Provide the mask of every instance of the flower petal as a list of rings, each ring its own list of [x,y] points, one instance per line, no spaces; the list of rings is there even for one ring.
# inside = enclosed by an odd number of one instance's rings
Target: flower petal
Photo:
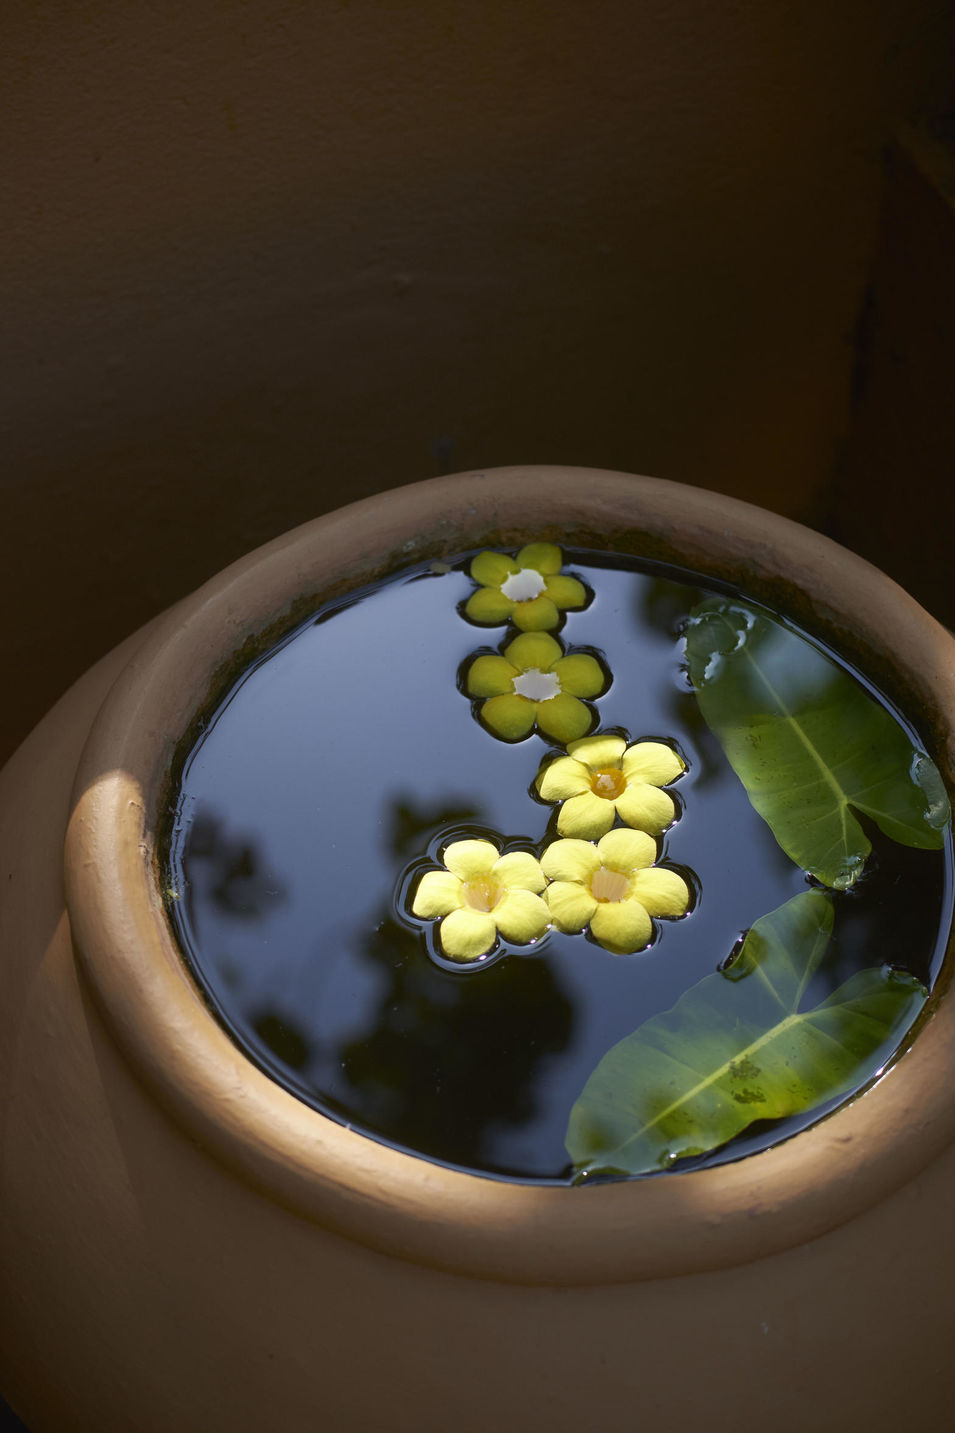
[[[591,933],[605,949],[615,954],[628,954],[642,949],[650,942],[653,932],[651,919],[644,907],[634,900],[630,899],[620,902],[609,902],[599,904],[590,922]]]
[[[626,874],[651,866],[656,858],[656,843],[652,837],[643,831],[617,827],[601,838],[596,847],[601,862],[610,869]]]
[[[617,812],[629,826],[656,834],[662,832],[674,819],[675,808],[671,797],[664,790],[635,780],[615,801]]]
[[[545,898],[555,925],[564,932],[573,933],[581,931],[590,922],[598,904],[585,887],[574,881],[555,881],[548,886],[545,893]]]
[[[651,916],[676,918],[685,914],[689,904],[690,895],[686,882],[676,872],[662,867],[656,866],[637,873],[633,879],[631,890],[632,898],[639,902]]]
[[[544,592],[559,609],[578,608],[585,605],[587,598],[587,590],[578,579],[560,574],[546,577]]]
[[[443,854],[443,861],[446,869],[464,882],[488,876],[492,867],[499,858],[499,851],[491,842],[479,839],[466,839],[451,843]]]
[[[480,587],[471,594],[465,606],[465,614],[472,621],[489,625],[500,625],[509,621],[515,604],[496,587]]]
[[[561,836],[582,838],[594,841],[609,831],[614,822],[615,815],[614,804],[589,791],[566,800],[560,810],[558,818],[558,830]]]
[[[492,914],[498,929],[507,940],[523,944],[537,939],[543,934],[550,923],[551,915],[547,902],[539,895],[525,889],[512,889],[507,892],[495,906]]]
[[[584,653],[575,653],[555,661],[553,669],[560,681],[563,690],[577,697],[593,697],[603,690],[606,684],[605,674],[594,657]]]
[[[432,919],[447,915],[451,911],[459,908],[463,905],[462,882],[458,876],[447,870],[432,870],[424,873],[417,888],[412,905],[412,911],[416,916]]]
[[[519,740],[529,734],[535,724],[536,716],[536,704],[525,697],[510,693],[510,695],[494,695],[482,704],[481,717],[492,729],[495,734],[507,740]]]
[[[497,927],[491,914],[466,907],[452,912],[445,917],[438,929],[442,948],[446,956],[457,961],[467,961],[476,959],[490,950],[496,939]]]
[[[526,545],[517,553],[516,561],[520,568],[532,568],[543,576],[560,572],[563,562],[562,550],[554,544],[539,542]]]
[[[541,731],[560,742],[565,743],[583,735],[593,720],[590,710],[576,697],[566,693],[562,693],[557,696],[537,704],[537,723]]]
[[[538,632],[527,632],[518,636],[503,650],[506,659],[521,670],[535,669],[547,672],[562,656],[563,650],[560,644],[549,634]]]
[[[519,570],[517,564],[504,554],[487,550],[478,554],[472,561],[470,567],[470,574],[473,579],[484,586],[498,587]]]
[[[590,790],[590,777],[587,767],[570,756],[556,759],[540,771],[536,780],[537,791],[544,800],[553,802],[567,799]]]
[[[560,614],[556,605],[548,596],[542,594],[535,598],[514,604],[513,618],[515,625],[523,631],[528,632],[547,631],[557,626],[560,620]]]
[[[477,697],[488,697],[513,693],[513,679],[520,673],[500,655],[486,654],[477,657],[467,672],[466,683],[468,694]]]
[[[634,744],[628,748],[621,763],[623,771],[628,778],[635,778],[659,787],[670,783],[685,771],[685,764],[672,748],[662,743],[648,741]]]
[[[552,881],[569,881],[587,885],[601,864],[601,858],[596,846],[589,842],[578,839],[559,839],[546,848],[541,858],[541,866],[546,876]]]
[[[592,770],[618,766],[626,747],[625,739],[612,735],[598,734],[584,738],[569,745],[568,750],[571,756]]]
[[[494,881],[504,889],[521,889],[539,894],[547,883],[539,862],[531,853],[524,851],[514,851],[501,856],[492,867],[491,874]]]

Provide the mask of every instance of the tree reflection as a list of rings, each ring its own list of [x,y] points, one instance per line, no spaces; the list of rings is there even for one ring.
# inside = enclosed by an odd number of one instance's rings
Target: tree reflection
[[[566,1048],[573,1032],[573,1009],[545,958],[514,954],[485,969],[451,972],[439,968],[424,952],[422,936],[387,918],[365,943],[364,955],[388,974],[385,988],[367,1028],[341,1049],[341,1068],[352,1093],[349,1103],[357,1118],[395,1142],[450,1163],[495,1170],[495,1131],[531,1124],[538,1109],[538,1088],[548,1057]],[[528,1161],[544,1158],[546,1167],[521,1173],[559,1174],[564,1151],[533,1152],[533,1131],[528,1131]]]
[[[482,825],[482,811],[479,804],[467,802],[466,798],[451,796],[439,805],[423,806],[416,804],[412,794],[402,792],[391,802],[388,823],[389,844],[397,861],[404,862],[424,850],[429,839],[436,831],[446,828]]]
[[[495,1133],[527,1125],[527,1167],[520,1173],[559,1174],[564,1161],[564,1149],[534,1151],[533,1122],[540,1106],[539,1091],[548,1059],[570,1045],[574,1023],[573,1008],[544,953],[513,953],[486,968],[448,971],[430,960],[421,931],[408,929],[389,910],[361,944],[361,958],[374,964],[380,974],[377,1003],[367,1011],[365,1029],[354,1033],[340,1051],[340,1069],[349,1092],[347,1101],[353,1116],[395,1142],[446,1162],[490,1169],[501,1168],[495,1157]],[[406,863],[443,829],[484,835],[480,805],[453,796],[439,807],[421,806],[408,794],[400,794],[391,804],[388,828],[395,862]]]
[[[247,834],[229,835],[220,817],[208,807],[204,807],[195,816],[188,832],[182,862],[192,901],[211,900],[224,914],[245,919],[260,919],[286,897],[286,891],[276,874],[265,865],[258,846]]]
[[[522,948],[481,969],[448,970],[430,958],[422,930],[409,928],[402,912],[387,904],[374,906],[323,934],[314,961],[290,962],[291,985],[263,989],[261,968],[238,965],[224,1010],[225,1021],[266,1070],[304,1098],[371,1134],[449,1164],[530,1176],[561,1177],[567,1159],[559,1136],[545,1127],[547,1063],[572,1043],[574,1010],[545,951]],[[223,950],[229,947],[231,921],[263,920],[276,903],[294,898],[272,873],[254,836],[227,828],[214,809],[204,808],[193,820],[184,855],[188,903],[217,913]],[[455,794],[440,802],[421,803],[402,791],[382,813],[398,893],[401,872],[447,830],[485,834],[480,803]],[[520,1167],[495,1154],[497,1139],[518,1131],[527,1148]],[[299,930],[303,947],[315,941],[315,927]],[[315,912],[307,898],[300,909],[307,918]],[[315,982],[322,970],[332,978]]]
[[[298,1028],[285,1014],[270,1010],[262,1010],[252,1017],[250,1023],[252,1029],[262,1042],[281,1063],[295,1071],[301,1071],[308,1065],[312,1053],[307,1032]]]

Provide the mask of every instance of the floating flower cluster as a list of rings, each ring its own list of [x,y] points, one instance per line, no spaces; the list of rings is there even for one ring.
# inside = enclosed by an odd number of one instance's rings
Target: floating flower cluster
[[[653,919],[682,917],[690,907],[690,889],[681,874],[657,863],[657,839],[676,817],[676,805],[666,788],[683,774],[686,765],[674,748],[661,741],[629,742],[615,733],[588,735],[597,718],[588,701],[604,695],[611,675],[591,651],[568,651],[550,632],[562,622],[564,611],[584,608],[590,595],[579,579],[562,573],[563,552],[551,543],[531,543],[513,557],[485,550],[472,560],[469,573],[478,586],[462,609],[467,619],[486,626],[510,622],[521,631],[496,653],[477,653],[466,667],[463,683],[479,720],[495,736],[510,743],[526,739],[534,729],[564,746],[567,754],[543,761],[534,783],[541,800],[557,806],[557,839],[544,846],[539,860],[528,850],[504,851],[488,839],[456,839],[443,850],[441,867],[425,871],[416,883],[410,909],[416,918],[437,923],[441,951],[451,960],[467,964],[485,958],[500,938],[521,946],[541,939],[550,928],[574,934],[586,930],[605,949],[620,956],[644,949],[654,937]]]

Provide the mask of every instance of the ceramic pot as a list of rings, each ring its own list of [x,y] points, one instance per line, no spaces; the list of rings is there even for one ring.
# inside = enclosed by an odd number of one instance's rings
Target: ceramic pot
[[[4,771],[0,792],[3,1078],[3,1389],[34,1430],[230,1430],[528,1430],[733,1428],[762,1413],[779,1429],[924,1428],[955,1394],[949,1332],[955,1273],[950,1211],[955,1194],[955,1005],[942,978],[914,1045],[876,1085],[826,1121],[775,1148],[732,1164],[652,1179],[578,1189],[511,1184],[445,1169],[385,1147],[328,1120],[275,1085],[232,1045],[197,995],[168,927],[156,876],[155,832],[175,748],[226,674],[325,598],[422,558],[538,538],[667,560],[731,582],[796,619],[848,657],[910,715],[952,789],[955,647],[950,637],[887,578],[819,535],[742,503],[668,482],[576,469],[519,468],[434,480],[368,500],[306,525],[239,562],[106,658],[67,694]]]

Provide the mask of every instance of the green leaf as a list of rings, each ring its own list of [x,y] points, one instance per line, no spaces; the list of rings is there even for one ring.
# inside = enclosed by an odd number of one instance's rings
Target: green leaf
[[[579,1172],[610,1171],[633,1175],[664,1169],[678,1158],[716,1150],[756,1120],[777,1119],[806,1112],[857,1089],[876,1074],[894,1050],[928,993],[912,975],[886,967],[860,971],[821,1004],[804,1013],[797,1009],[829,943],[833,920],[831,897],[818,890],[800,894],[753,925],[731,967],[706,977],[684,994],[671,1010],[652,1018],[610,1049],[591,1075],[571,1112],[566,1139],[567,1150]]]
[[[807,641],[758,610],[727,598],[706,600],[691,613],[686,634],[687,665],[703,717],[721,743],[756,810],[768,824],[780,846],[793,861],[832,889],[848,889],[861,873],[871,845],[854,812],[870,817],[888,837],[910,847],[941,848],[951,808],[939,772],[925,752],[917,750],[891,714],[867,694],[862,685]]]

